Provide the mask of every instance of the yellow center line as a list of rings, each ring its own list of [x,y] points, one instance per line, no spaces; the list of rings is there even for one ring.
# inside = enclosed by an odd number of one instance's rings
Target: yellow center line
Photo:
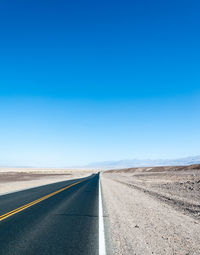
[[[1,221],[25,209],[34,205],[51,197],[65,190],[82,182],[86,180],[82,180],[77,182],[76,182],[69,185],[56,191],[44,196],[29,203],[22,206],[11,211],[0,216],[0,221]]]

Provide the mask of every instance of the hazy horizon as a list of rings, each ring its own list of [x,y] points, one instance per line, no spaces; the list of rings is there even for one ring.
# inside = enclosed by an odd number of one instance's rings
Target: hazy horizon
[[[177,162],[177,165],[181,165],[200,164],[200,155],[195,155],[191,156],[178,158],[156,158],[152,159],[148,158],[138,159],[140,158],[125,159],[111,160],[103,161],[89,162],[84,165],[47,165],[49,164],[43,165],[35,165],[17,164],[9,162],[2,164],[2,162],[0,162],[0,168],[34,168],[53,168],[57,169],[61,168],[72,169],[79,169],[100,168],[107,167],[107,168],[115,166],[118,167],[122,166],[126,167],[131,166],[131,167],[146,166],[155,166],[174,165],[174,162]]]

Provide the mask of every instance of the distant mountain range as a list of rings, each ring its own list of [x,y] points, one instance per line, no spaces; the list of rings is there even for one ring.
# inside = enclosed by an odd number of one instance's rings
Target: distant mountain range
[[[179,165],[183,165],[200,164],[200,155],[198,156],[188,157],[176,159],[168,159],[162,160],[164,159],[154,160],[147,159],[141,160],[136,159],[128,160],[110,161],[98,162],[94,162],[87,165],[86,167],[91,168],[113,169],[128,168],[135,167],[139,167],[158,166],[168,166]]]
[[[58,167],[54,166],[30,166],[32,165],[23,166],[19,164],[4,164],[0,164],[0,168],[10,167],[21,168],[53,168],[58,169],[56,168],[75,169],[106,169],[104,170],[113,169],[131,168],[134,167],[142,167],[163,166],[178,166],[182,165],[182,166],[194,164],[200,164],[200,155],[198,156],[194,156],[175,159],[159,159],[155,160],[147,159],[141,160],[143,159],[130,159],[115,161],[103,161],[88,163],[90,164],[79,166],[81,165],[71,166],[62,166]]]

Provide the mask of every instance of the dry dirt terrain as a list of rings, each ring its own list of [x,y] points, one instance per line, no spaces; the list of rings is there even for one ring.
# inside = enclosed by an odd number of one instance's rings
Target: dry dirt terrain
[[[43,168],[45,169],[25,168],[0,168],[0,195],[21,190],[39,186],[57,182],[72,179],[82,178],[87,176],[91,174],[93,171],[87,170],[80,170],[72,169],[74,170],[66,169],[49,169]]]
[[[190,166],[163,167],[135,168],[105,171],[102,175],[102,183],[104,202],[106,207],[105,216],[106,221],[109,225],[109,233],[111,237],[111,242],[113,254],[126,254],[149,255],[149,254],[166,255],[200,255],[200,165],[192,165]]]

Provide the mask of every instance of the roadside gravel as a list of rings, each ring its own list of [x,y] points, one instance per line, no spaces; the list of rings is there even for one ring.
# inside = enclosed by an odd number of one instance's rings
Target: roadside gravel
[[[117,182],[105,174],[102,177],[102,184],[104,201],[106,205],[113,251],[114,255],[122,254],[125,255],[148,255],[152,254],[163,255],[200,255],[200,221],[195,219],[176,210],[171,206],[146,194],[139,190],[130,187],[124,184]]]

